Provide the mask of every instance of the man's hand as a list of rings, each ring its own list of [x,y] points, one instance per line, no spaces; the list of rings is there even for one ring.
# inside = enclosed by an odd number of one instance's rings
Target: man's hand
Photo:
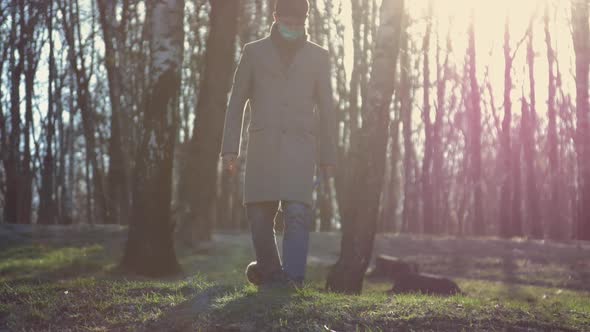
[[[224,172],[228,172],[230,176],[234,176],[237,172],[238,164],[237,158],[237,154],[226,154],[222,156],[222,167]]]

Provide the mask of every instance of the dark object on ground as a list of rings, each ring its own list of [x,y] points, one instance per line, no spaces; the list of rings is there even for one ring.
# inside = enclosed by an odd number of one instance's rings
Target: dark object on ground
[[[376,263],[374,268],[367,273],[367,277],[372,278],[383,278],[392,279],[403,274],[412,273],[418,273],[418,264],[414,262],[410,262],[404,261],[399,258],[391,256],[385,255],[379,255],[376,259]]]
[[[391,291],[393,293],[410,293],[417,292],[425,294],[448,296],[462,293],[457,284],[453,281],[447,278],[441,276],[421,273],[406,273],[396,276],[394,279],[394,285]]]

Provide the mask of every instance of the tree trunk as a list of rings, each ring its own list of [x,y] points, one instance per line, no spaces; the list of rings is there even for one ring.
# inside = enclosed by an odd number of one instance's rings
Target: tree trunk
[[[587,0],[575,0],[572,9],[572,16],[573,38],[575,52],[576,68],[576,109],[577,127],[575,141],[577,155],[578,171],[578,197],[577,238],[581,240],[590,240],[590,125],[589,84],[590,50],[589,5]]]
[[[433,196],[431,179],[432,163],[432,124],[430,116],[431,105],[430,104],[430,63],[429,55],[433,15],[432,10],[433,3],[430,0],[427,19],[427,25],[425,35],[423,39],[423,112],[424,134],[425,139],[424,148],[424,154],[422,166],[422,179],[421,177],[422,199],[423,233],[432,234],[435,232],[435,226],[433,218]]]
[[[522,134],[520,135],[515,135],[512,148],[512,164],[513,186],[513,194],[511,208],[511,212],[512,222],[511,226],[514,236],[524,236],[524,231],[522,215],[522,169],[521,165],[522,159]],[[526,102],[523,95],[521,101],[521,113],[523,114],[527,112],[523,109],[526,107]]]
[[[382,227],[382,231],[389,232],[395,232],[397,229],[398,220],[397,215],[399,201],[400,185],[399,165],[400,153],[400,119],[399,110],[397,110],[396,118],[391,121],[390,124],[389,133],[391,137],[390,152],[390,167],[391,165],[390,177],[388,185],[388,200],[385,205],[384,220]]]
[[[481,144],[482,129],[481,118],[481,98],[476,73],[476,59],[475,36],[473,12],[468,31],[469,47],[468,45],[469,65],[469,82],[470,86],[469,93],[469,107],[468,111],[470,115],[469,127],[470,131],[469,143],[470,165],[470,177],[473,197],[472,208],[472,220],[473,233],[476,235],[484,235],[486,226],[483,212],[483,193]]]
[[[535,169],[536,150],[535,143],[536,115],[536,105],[534,59],[535,55],[533,47],[533,19],[531,19],[529,27],[528,36],[527,59],[529,72],[530,94],[530,102],[529,107],[524,109],[526,112],[521,119],[523,123],[522,131],[524,135],[523,140],[523,148],[525,164],[526,196],[526,215],[528,220],[528,224],[531,225],[531,237],[541,240],[544,236],[542,216],[540,212],[539,199]]]
[[[151,276],[160,276],[178,273],[180,269],[174,249],[173,233],[174,225],[171,214],[172,172],[178,120],[178,103],[180,87],[184,37],[183,28],[184,0],[164,0],[153,4],[150,14],[151,26],[151,55],[149,92],[145,94],[146,100],[141,131],[141,139],[134,172],[132,215],[124,256],[122,262],[122,267],[136,273]]]
[[[404,14],[401,40],[400,75],[400,107],[401,119],[403,126],[402,134],[404,143],[403,170],[403,200],[402,223],[401,232],[418,232],[419,228],[419,223],[417,209],[416,175],[414,166],[415,162],[415,156],[412,138],[412,97],[411,93],[412,85],[412,80],[410,74],[410,60],[409,37],[407,29],[408,21],[407,14]]]
[[[116,47],[122,43],[116,30],[123,22],[116,23],[116,8],[117,2],[113,0],[99,0],[97,4],[99,9],[99,16],[105,47],[105,64],[107,75],[111,108],[111,135],[109,145],[109,165],[108,176],[109,204],[111,216],[109,221],[116,224],[127,224],[129,215],[130,201],[128,183],[129,173],[128,175],[129,164],[122,137],[124,131],[122,118],[125,116],[122,105],[122,82],[120,62],[123,55],[121,50]]]
[[[329,179],[323,171],[319,168],[317,168],[316,176],[320,179],[319,185],[316,187],[317,197],[316,202],[319,207],[320,223],[320,231],[325,232],[332,230],[332,219],[334,215],[332,208],[332,199],[330,187]],[[315,227],[312,227],[312,230],[315,230]]]
[[[95,192],[94,198],[96,199],[98,207],[98,216],[101,223],[110,222],[110,216],[108,204],[105,192],[102,168],[99,163],[97,152],[95,116],[95,111],[92,104],[90,88],[90,78],[87,72],[84,64],[85,55],[81,47],[79,35],[80,31],[79,22],[75,21],[74,17],[79,17],[77,0],[67,6],[64,2],[59,4],[62,17],[64,35],[69,48],[68,55],[70,66],[75,76],[75,80],[77,91],[76,101],[81,113],[83,131],[86,144],[87,160],[91,167],[91,171],[92,175],[90,180]]]
[[[193,245],[199,242],[210,240],[213,224],[211,209],[216,193],[217,174],[224,119],[228,92],[231,86],[232,72],[232,65],[235,61],[235,39],[237,31],[237,22],[240,1],[211,0],[210,23],[210,30],[206,45],[205,64],[204,74],[199,87],[193,134],[190,143],[190,152],[187,156],[187,160],[183,161],[184,169],[181,174],[185,177],[184,181],[191,184],[188,196],[183,198],[182,204],[188,215],[188,219],[182,221],[181,225],[184,242]]]
[[[449,54],[452,48],[451,36],[449,31],[446,38],[446,55],[443,63],[441,63],[441,48],[437,40],[437,100],[435,121],[432,130],[432,152],[433,156],[432,167],[432,180],[433,204],[433,214],[438,220],[436,232],[439,233],[448,232],[449,218],[447,213],[444,213],[444,202],[448,199],[443,194],[443,188],[445,185],[444,176],[444,161],[443,124],[446,108],[445,104],[446,92],[446,84],[449,79],[450,72],[449,63]]]
[[[510,28],[508,14],[505,21],[504,40],[504,103],[504,115],[502,123],[502,130],[500,134],[500,144],[498,154],[500,158],[500,173],[501,181],[499,214],[500,220],[499,219],[500,236],[507,238],[519,235],[514,233],[511,204],[513,204],[512,152],[511,141],[512,107],[511,93],[513,84],[512,77],[512,68],[513,58],[510,43]]]
[[[22,41],[17,43],[17,7],[16,5],[11,8],[12,14],[11,40],[13,45],[10,50],[9,65],[11,69],[10,82],[11,82],[10,95],[10,131],[8,139],[8,151],[4,166],[6,174],[6,186],[4,214],[4,221],[8,223],[19,223],[21,219],[19,214],[22,200],[22,188],[21,184],[22,178],[20,145],[21,131],[20,98],[20,88],[21,76],[24,69],[24,56],[19,56],[17,63],[15,54],[18,45],[23,45]],[[19,51],[20,55],[25,52]]]
[[[563,208],[559,196],[560,181],[559,174],[559,154],[556,112],[556,87],[555,64],[555,54],[549,28],[549,6],[547,3],[545,7],[544,20],[545,41],[547,49],[548,73],[548,112],[547,145],[549,164],[549,175],[550,195],[548,207],[547,211],[550,237],[554,239],[561,239],[566,234],[563,230],[563,223],[564,221],[560,212]]]
[[[0,151],[9,151],[7,129],[6,116],[4,112],[4,103],[0,102]],[[6,190],[5,183],[6,179],[7,153],[3,153],[0,157],[0,163],[2,163],[2,173],[0,173],[0,190],[2,194],[4,203],[6,203],[6,196],[5,198]],[[8,43],[10,36],[6,39],[2,38],[1,40],[2,44],[0,44],[1,49],[0,62],[0,73],[5,72],[3,71],[8,55],[8,51],[12,49],[10,43]],[[5,85],[0,84],[0,100],[4,100],[4,91],[3,89]],[[1,222],[7,222],[4,219],[4,215],[2,215],[0,221]],[[6,206],[3,208],[6,209]]]
[[[396,64],[400,46],[400,33],[403,14],[403,0],[383,1],[381,8],[380,25],[373,55],[373,66],[366,100],[363,105],[364,122],[353,148],[360,158],[355,158],[352,166],[354,170],[353,182],[357,191],[356,204],[350,204],[345,207],[340,259],[330,270],[325,288],[333,291],[349,293],[361,293],[363,278],[371,258],[377,222],[377,216],[384,173],[390,111],[390,106],[394,89]]]
[[[53,89],[56,71],[55,66],[54,44],[53,37],[53,1],[51,0],[48,9],[47,21],[49,45],[49,59],[48,84],[47,93],[48,97],[47,108],[47,119],[46,150],[43,162],[41,178],[42,183],[39,195],[40,200],[38,214],[38,223],[51,224],[57,223],[57,211],[54,187],[54,154],[53,143],[55,132],[54,105],[54,96]]]
[[[353,56],[352,70],[350,76],[350,81],[348,98],[349,106],[347,111],[348,115],[344,122],[343,145],[343,149],[339,149],[338,158],[339,164],[346,163],[350,155],[350,147],[351,143],[355,138],[359,125],[359,101],[361,93],[360,81],[362,76],[366,74],[363,70],[362,60],[364,48],[362,42],[361,25],[363,16],[362,4],[357,0],[352,0],[351,3],[352,14]],[[345,206],[348,199],[348,195],[351,184],[351,171],[350,167],[337,167],[335,178],[336,184],[336,192],[341,193],[338,197],[338,206]]]
[[[28,13],[25,13],[24,2],[22,0],[21,17],[21,40],[22,46],[19,47],[19,57],[25,57],[25,63],[24,73],[25,83],[25,122],[23,134],[24,136],[24,147],[22,165],[22,180],[21,185],[22,193],[19,217],[19,223],[28,224],[32,224],[32,184],[33,176],[31,168],[32,157],[31,154],[31,145],[30,141],[31,135],[33,116],[34,77],[36,70],[35,55],[33,54],[34,32],[34,26],[31,26],[29,21],[32,14],[32,6],[28,6]],[[28,17],[27,21],[23,17]]]

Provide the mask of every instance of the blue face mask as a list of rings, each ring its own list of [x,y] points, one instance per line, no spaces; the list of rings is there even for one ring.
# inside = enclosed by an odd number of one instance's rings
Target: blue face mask
[[[305,29],[297,30],[292,30],[281,24],[279,24],[278,27],[280,29],[278,29],[282,36],[287,40],[292,41],[297,39],[303,36],[305,31],[303,30]]]

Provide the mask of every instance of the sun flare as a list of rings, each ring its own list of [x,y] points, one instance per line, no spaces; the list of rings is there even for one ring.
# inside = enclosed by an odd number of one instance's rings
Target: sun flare
[[[524,93],[528,93],[529,89],[526,79],[526,47],[521,41],[525,36],[532,19],[533,47],[535,54],[535,71],[537,99],[537,108],[542,119],[546,113],[545,105],[547,97],[547,67],[545,35],[543,18],[546,10],[550,18],[550,32],[552,36],[552,46],[556,53],[557,61],[562,68],[572,68],[574,64],[572,56],[573,48],[569,22],[571,14],[570,2],[554,0],[539,1],[535,0],[498,0],[494,1],[480,0],[446,0],[442,1],[426,0],[406,1],[406,11],[411,18],[410,37],[416,45],[421,45],[419,38],[424,35],[425,23],[429,13],[429,5],[432,4],[432,18],[436,37],[432,42],[436,43],[437,37],[441,48],[445,48],[447,35],[449,33],[452,45],[451,58],[457,68],[461,68],[467,46],[467,31],[469,24],[473,21],[476,37],[478,76],[479,80],[489,80],[493,90],[497,95],[503,88],[504,63],[503,50],[505,24],[509,23],[510,44],[513,52],[520,43],[512,68],[514,77],[513,98],[517,99]],[[350,1],[340,1],[343,9],[340,16],[346,30],[345,41],[345,61],[347,72],[351,71],[353,50],[352,39],[352,14],[350,8]],[[575,80],[568,74],[562,81],[564,91],[571,92],[575,90]],[[431,82],[436,79],[433,73]],[[377,0],[375,4],[379,5],[381,1]]]

